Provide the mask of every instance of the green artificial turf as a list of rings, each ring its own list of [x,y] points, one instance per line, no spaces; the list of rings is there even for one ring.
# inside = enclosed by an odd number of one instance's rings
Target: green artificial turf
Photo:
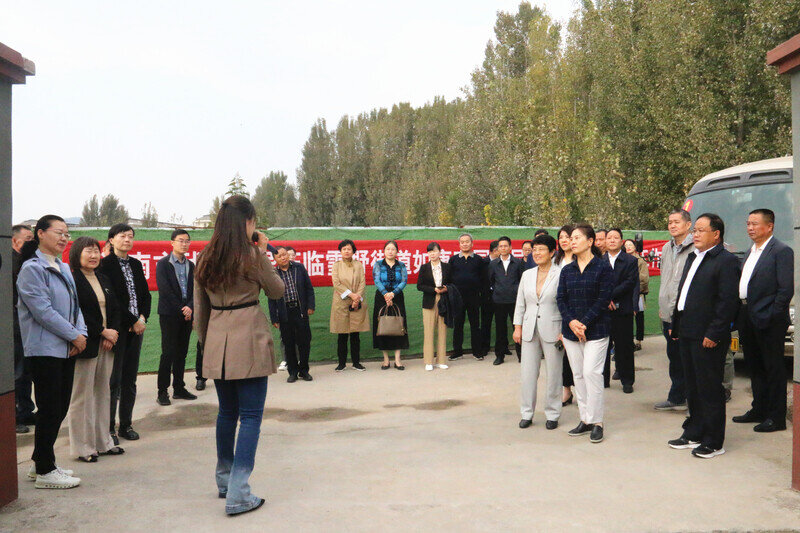
[[[310,360],[315,361],[329,361],[336,360],[336,335],[329,333],[329,323],[331,300],[333,289],[329,287],[315,288],[317,312],[310,319],[312,334]],[[403,356],[421,354],[423,336],[421,302],[422,293],[416,289],[416,285],[409,284],[405,291],[405,298],[408,322],[410,348],[404,352]],[[140,364],[140,372],[153,372],[157,371],[161,350],[161,338],[157,315],[153,314],[144,335]],[[652,277],[650,281],[650,295],[648,299],[648,308],[645,314],[645,333],[649,335],[661,333],[661,329],[657,306],[657,298],[660,282],[660,277]],[[372,332],[366,332],[362,334],[362,359],[381,358],[380,351],[372,349]],[[186,365],[187,369],[194,368],[196,353],[196,338],[193,333]],[[374,296],[374,288],[368,287],[367,292],[371,315]],[[465,350],[469,350],[469,324],[465,325]],[[158,292],[153,292],[152,310],[158,309]],[[272,332],[277,346],[281,337],[276,329]],[[452,332],[448,336],[448,349],[452,349]],[[262,306],[267,310],[266,298],[262,295]]]

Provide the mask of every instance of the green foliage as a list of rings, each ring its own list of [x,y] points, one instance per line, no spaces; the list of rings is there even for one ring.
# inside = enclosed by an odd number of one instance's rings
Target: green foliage
[[[258,218],[258,226],[264,228],[277,226],[288,227],[295,225],[298,217],[298,203],[295,188],[289,181],[285,173],[273,171],[263,178],[257,187],[252,199]]]
[[[154,228],[158,226],[158,215],[157,210],[153,207],[151,202],[149,202],[143,207],[141,221],[142,227]]]
[[[83,207],[81,219],[81,226],[95,227],[101,225],[101,219],[99,202],[96,194],[94,195],[88,200],[87,200]]]
[[[130,217],[127,210],[120,202],[118,198],[110,194],[103,197],[99,209],[99,216],[100,222],[98,226],[108,227],[118,223],[126,223]]]
[[[488,42],[481,67],[475,70],[464,98],[448,102],[439,97],[417,110],[404,103],[341,120],[332,132],[321,119],[315,123],[304,147],[298,178],[302,223],[317,225],[352,224],[382,225],[415,224],[560,225],[569,220],[643,228],[662,228],[669,210],[681,204],[691,185],[703,175],[739,163],[790,154],[790,97],[787,79],[765,65],[765,52],[795,34],[800,26],[799,0],[585,0],[565,29],[553,22],[544,10],[522,1],[516,13],[498,12],[492,41]]]

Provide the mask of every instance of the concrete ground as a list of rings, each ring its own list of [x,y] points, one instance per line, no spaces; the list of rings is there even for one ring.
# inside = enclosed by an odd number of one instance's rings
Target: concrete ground
[[[651,405],[664,398],[668,384],[663,338],[646,338],[643,351],[637,353],[636,393],[624,396],[617,381],[606,394],[606,441],[592,445],[587,437],[569,438],[566,433],[578,422],[577,405],[565,407],[558,430],[546,431],[540,406],[531,429],[518,429],[519,365],[512,356],[500,367],[466,357],[446,370],[425,372],[419,358],[407,362],[406,371],[380,370],[378,363],[367,363],[368,372],[334,373],[332,365],[312,366],[313,383],[286,384],[283,371],[271,379],[256,466],[251,482],[255,493],[267,499],[264,509],[237,517],[226,517],[214,483],[216,394],[212,385],[194,402],[176,401],[168,408],[155,403],[155,375],[140,376],[134,427],[143,436],[138,442],[122,442],[127,454],[119,457],[101,457],[97,464],[82,464],[70,457],[65,433],[57,443],[56,453],[63,467],[73,468],[84,481],[80,487],[66,491],[36,490],[31,482],[20,481],[20,500],[0,510],[0,531],[218,531],[228,527],[241,531],[691,531],[732,530],[787,530],[800,527],[800,495],[790,489],[791,431],[756,435],[750,425],[728,424],[725,455],[708,461],[668,448],[666,440],[679,436],[683,414],[654,412]],[[727,416],[744,412],[750,403],[749,380],[738,374]],[[19,474],[23,478],[31,463],[32,435],[18,436]]]

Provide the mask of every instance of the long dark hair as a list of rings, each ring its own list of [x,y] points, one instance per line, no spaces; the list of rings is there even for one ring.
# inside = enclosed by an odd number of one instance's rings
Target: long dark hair
[[[33,231],[33,240],[25,242],[20,251],[23,262],[33,257],[36,251],[39,247],[40,242],[38,234],[39,230],[45,231],[49,229],[54,221],[65,222],[64,219],[56,215],[49,214],[42,217],[38,220]]]
[[[235,194],[223,201],[218,212],[213,234],[210,241],[199,256],[195,273],[195,277],[200,285],[211,291],[228,287],[234,284],[238,278],[243,276],[247,279],[253,279],[248,275],[258,267],[259,261],[254,246],[246,232],[246,223],[256,218],[255,208],[247,197]]]
[[[69,253],[69,263],[72,270],[76,271],[81,269],[81,265],[80,260],[82,252],[85,248],[97,247],[98,251],[102,249],[98,241],[92,237],[87,236],[83,236],[76,239],[73,243]]]
[[[561,264],[565,257],[565,253],[562,248],[560,244],[560,234],[565,231],[570,237],[574,228],[574,226],[570,224],[567,224],[562,226],[557,233],[556,238],[557,246],[556,253],[553,260],[554,264],[559,265]]]
[[[585,223],[575,224],[573,231],[577,230],[581,232],[587,239],[592,239],[591,251],[594,256],[599,257],[602,255],[599,249],[595,244],[596,236],[594,228],[589,224]]]

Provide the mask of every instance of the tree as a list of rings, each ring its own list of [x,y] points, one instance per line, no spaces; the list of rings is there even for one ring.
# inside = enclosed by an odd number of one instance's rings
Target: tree
[[[298,201],[294,185],[288,182],[288,178],[284,172],[278,171],[272,171],[263,178],[257,187],[252,199],[253,204],[256,209],[259,227],[293,226],[298,218]]]
[[[217,196],[212,201],[212,206],[209,214],[210,216],[211,224],[212,228],[215,225],[217,216],[221,207],[221,205],[224,200],[224,196]]]
[[[242,178],[238,172],[237,172],[231,180],[228,185],[228,189],[225,195],[226,197],[236,195],[241,195],[249,198],[250,196],[243,178]]]
[[[111,226],[118,223],[127,223],[128,219],[130,218],[127,210],[120,202],[118,198],[110,194],[103,197],[99,210],[100,216],[100,222],[102,226]]]
[[[81,225],[84,226],[96,227],[101,225],[101,219],[100,208],[97,195],[93,195],[90,199],[86,201],[83,207],[81,219]]]
[[[143,207],[142,212],[141,221],[142,227],[158,227],[158,214],[155,208],[153,207],[151,202],[149,202]]]
[[[304,222],[316,226],[327,226],[332,224],[335,207],[336,186],[333,174],[334,158],[334,143],[324,119],[318,119],[311,129],[309,136],[302,150],[302,160],[301,165],[297,172],[297,181],[300,198],[301,217]]]

